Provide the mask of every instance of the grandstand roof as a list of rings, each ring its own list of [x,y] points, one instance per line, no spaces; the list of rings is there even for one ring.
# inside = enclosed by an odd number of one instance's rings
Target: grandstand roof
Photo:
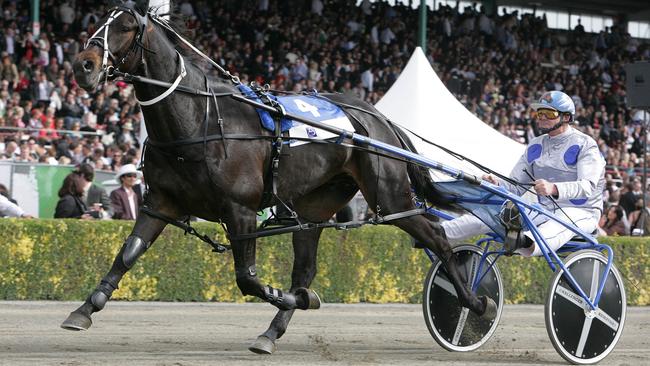
[[[624,14],[628,15],[631,19],[640,20],[638,19],[650,20],[650,1],[646,0],[618,0],[614,1],[610,0],[497,0],[498,5],[527,7],[550,8],[568,10],[575,12],[580,12],[611,15]]]

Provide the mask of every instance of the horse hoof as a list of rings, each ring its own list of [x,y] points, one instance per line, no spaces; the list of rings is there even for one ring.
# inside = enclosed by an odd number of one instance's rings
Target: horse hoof
[[[314,309],[319,309],[321,304],[321,300],[318,294],[314,291],[310,289],[304,288],[300,288],[295,291],[296,296],[300,296],[303,300],[306,305],[303,310]]]
[[[487,320],[492,320],[496,318],[498,310],[497,305],[495,301],[489,297],[482,297],[481,299],[485,305],[485,310],[481,317]]]
[[[271,354],[275,352],[276,348],[275,343],[269,338],[263,335],[259,335],[255,341],[249,348],[249,350],[255,353],[260,354]]]
[[[80,313],[72,312],[65,321],[61,324],[61,328],[74,331],[87,330],[92,324],[92,320],[88,317]]]

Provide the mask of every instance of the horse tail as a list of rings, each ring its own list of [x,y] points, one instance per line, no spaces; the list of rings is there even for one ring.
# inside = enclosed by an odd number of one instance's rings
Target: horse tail
[[[438,188],[436,184],[431,177],[429,170],[425,167],[412,163],[407,163],[407,172],[416,195],[417,196],[424,199],[434,206],[441,209],[453,211],[457,211],[460,209],[453,205],[451,200],[444,195]],[[403,130],[397,126],[388,121],[400,141],[402,148],[414,153],[418,153],[416,148]]]

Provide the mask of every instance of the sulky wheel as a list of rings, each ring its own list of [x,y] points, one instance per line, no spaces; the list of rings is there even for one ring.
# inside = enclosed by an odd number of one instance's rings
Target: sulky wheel
[[[614,348],[623,331],[626,309],[626,298],[622,279],[617,269],[612,265],[596,310],[592,311],[585,301],[572,287],[567,279],[563,276],[564,271],[560,270],[556,272],[551,282],[545,305],[545,318],[547,331],[555,349],[564,359],[574,364],[590,364],[598,362],[608,355]],[[572,254],[566,258],[565,265],[568,271],[592,301],[596,295],[600,279],[607,263],[607,259],[599,252],[592,250],[584,250]]]
[[[425,280],[423,295],[423,309],[425,321],[430,333],[439,345],[450,351],[459,351],[463,352],[475,350],[484,344],[492,335],[497,327],[503,307],[504,295],[501,275],[495,264],[483,278],[477,289],[477,295],[485,295],[497,302],[497,316],[491,321],[483,319],[468,309],[460,306],[456,292],[439,260],[433,263]],[[457,256],[460,273],[466,277],[473,279],[476,275],[482,254],[482,249],[474,245],[464,245],[453,248],[453,252]],[[483,265],[481,272],[483,273],[492,261],[488,260]]]

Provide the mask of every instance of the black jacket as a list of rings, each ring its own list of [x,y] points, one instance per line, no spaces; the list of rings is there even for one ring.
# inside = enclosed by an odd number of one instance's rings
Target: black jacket
[[[55,209],[54,218],[79,218],[87,211],[87,207],[83,202],[80,197],[76,197],[68,194],[60,198]]]

